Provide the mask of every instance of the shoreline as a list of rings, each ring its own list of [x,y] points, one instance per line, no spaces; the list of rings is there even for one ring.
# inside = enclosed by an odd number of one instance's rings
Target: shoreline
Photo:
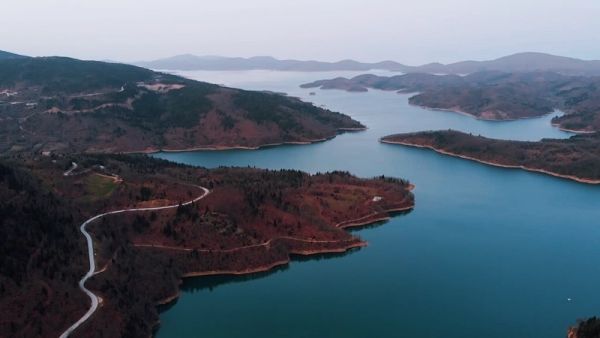
[[[409,99],[409,105],[411,105],[423,109],[432,111],[447,112],[455,113],[473,118],[477,120],[491,122],[508,122],[531,119],[541,118],[553,113],[557,111],[556,110],[536,116],[530,116],[511,118],[504,119],[484,118],[475,115],[458,109],[448,108],[437,108],[411,103]]]
[[[183,205],[187,205],[192,204],[206,197],[211,192],[205,187],[195,186],[203,191],[203,194],[191,200],[184,203],[155,207],[151,207],[131,208],[109,211],[99,214],[87,219],[80,225],[79,230],[84,236],[87,246],[87,253],[89,264],[89,269],[83,277],[78,282],[79,289],[90,298],[91,304],[87,311],[74,323],[65,330],[60,336],[60,338],[66,338],[74,332],[92,316],[96,311],[98,306],[102,304],[102,298],[87,288],[85,284],[88,280],[96,275],[96,254],[93,246],[94,242],[92,236],[86,229],[87,225],[101,218],[111,215],[136,212],[157,211],[177,208]]]
[[[343,253],[353,249],[369,246],[367,242],[360,240],[357,242],[350,243],[338,248],[306,250],[290,250],[287,259],[278,260],[268,264],[264,264],[253,268],[236,270],[218,270],[191,272],[182,274],[176,292],[172,295],[164,298],[156,302],[156,306],[164,306],[177,300],[181,294],[181,290],[180,286],[186,278],[193,278],[207,276],[223,275],[238,276],[270,271],[277,267],[290,264],[293,260],[292,255],[311,256],[311,255]],[[411,210],[414,208],[414,204],[404,207],[394,208],[359,218],[342,222],[334,225],[342,229],[363,226],[391,219],[390,213]],[[376,219],[366,220],[361,223],[356,221],[379,214],[388,214]],[[160,325],[160,319],[155,325],[154,330],[157,330]],[[343,226],[342,224],[347,222],[356,222]],[[410,190],[415,189],[412,184]],[[289,239],[292,240],[299,240],[297,239]],[[280,239],[287,239],[283,237]]]
[[[390,220],[393,216],[389,213],[403,212],[404,211],[413,210],[415,206],[413,202],[413,205],[402,207],[388,209],[384,211],[371,214],[357,219],[345,221],[339,223],[334,226],[341,229],[348,229],[373,224],[378,222]],[[369,219],[369,217],[378,217],[374,219]],[[409,189],[411,190],[415,188]],[[360,221],[364,219],[364,221]]]
[[[557,128],[562,131],[568,132],[576,134],[592,134],[596,133],[596,131],[582,130],[570,129],[561,127],[560,124],[552,123],[551,125],[556,128]]]
[[[273,143],[268,143],[255,146],[245,146],[237,145],[227,146],[221,145],[205,146],[176,149],[170,149],[164,148],[158,149],[150,148],[145,150],[117,152],[121,154],[154,154],[163,152],[166,153],[177,153],[201,151],[217,151],[240,150],[259,150],[265,148],[288,145],[308,145],[317,143],[321,143],[326,141],[331,140],[345,132],[358,132],[367,130],[367,127],[350,127],[346,128],[336,128],[336,134],[331,136],[318,139],[314,139],[303,141],[289,141]]]
[[[219,250],[211,249],[200,249],[194,248],[169,246],[158,244],[132,243],[133,247],[181,251],[214,252],[234,252],[242,250],[264,246],[270,246],[272,242],[279,240],[287,240],[308,243],[340,243],[349,241],[351,240],[316,240],[299,238],[286,236],[272,238],[262,243],[245,246]],[[359,227],[391,219],[394,213],[402,212],[414,209],[414,203],[411,205],[388,209],[381,212],[376,212],[359,218],[348,220],[335,224],[334,227],[342,229],[354,227]],[[360,246],[358,245],[366,242],[356,242],[350,245]],[[413,190],[415,186],[412,183],[409,187],[409,191]],[[376,216],[380,216],[374,219],[369,217],[374,217]],[[302,254],[298,252],[292,252],[295,254]],[[334,251],[339,249],[330,249]],[[321,254],[325,252],[317,252]]]
[[[571,175],[561,174],[542,169],[528,167],[521,165],[510,165],[487,161],[464,155],[462,155],[443,150],[432,146],[413,144],[405,142],[384,140],[385,139],[380,139],[381,143],[401,145],[412,147],[432,150],[438,153],[450,156],[468,160],[492,166],[511,169],[522,169],[531,172],[540,173],[559,178],[571,180],[580,183],[597,185],[600,184],[600,179],[595,180],[593,179],[587,179]]]

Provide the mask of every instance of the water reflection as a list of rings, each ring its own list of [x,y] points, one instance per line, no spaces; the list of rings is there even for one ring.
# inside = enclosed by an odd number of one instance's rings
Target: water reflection
[[[217,287],[229,284],[242,283],[260,279],[272,276],[276,274],[284,272],[289,269],[290,265],[280,265],[267,271],[241,275],[235,275],[227,274],[197,277],[185,278],[181,286],[183,292],[195,293],[205,291],[213,292]],[[290,254],[291,261],[290,264],[335,259],[352,255],[359,252],[362,248],[357,246],[344,252],[334,253],[322,253],[310,255]],[[389,219],[368,224],[349,228],[348,231],[355,234],[361,230],[374,229],[383,225],[389,222]],[[398,211],[389,213],[391,218],[399,217],[409,214],[412,210]],[[177,302],[173,302],[159,308],[161,312],[169,309]]]

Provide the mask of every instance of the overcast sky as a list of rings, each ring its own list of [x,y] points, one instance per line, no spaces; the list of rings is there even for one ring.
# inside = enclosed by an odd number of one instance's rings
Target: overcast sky
[[[386,0],[136,0],[6,0],[0,6],[0,49],[34,56],[47,55],[63,55],[87,59],[108,59],[124,61],[146,60],[186,53],[234,56],[270,55],[281,58],[333,60],[349,58],[365,61],[390,59],[410,64],[417,64],[434,61],[449,62],[466,59],[487,59],[522,51],[538,51],[589,59],[600,59],[600,0]]]

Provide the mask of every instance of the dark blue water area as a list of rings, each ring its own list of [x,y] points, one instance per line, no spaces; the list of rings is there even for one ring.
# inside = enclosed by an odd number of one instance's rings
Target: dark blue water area
[[[233,72],[188,72],[185,76],[244,88],[281,91],[347,114],[369,126],[368,131],[343,134],[330,141],[304,146],[282,146],[253,151],[236,150],[216,152],[160,153],[155,156],[183,163],[208,167],[227,166],[253,166],[272,169],[291,168],[314,172],[345,169],[361,177],[382,175],[406,178],[416,185],[416,206],[413,212],[392,218],[389,222],[359,230],[354,233],[368,241],[370,246],[347,254],[295,260],[288,266],[269,273],[240,277],[221,276],[186,280],[179,300],[162,313],[158,337],[532,337],[565,337],[566,329],[578,319],[600,313],[600,264],[600,187],[592,186],[520,170],[497,168],[438,154],[431,151],[378,143],[378,139],[391,133],[450,128],[496,138],[536,140],[546,137],[561,138],[571,136],[550,126],[551,116],[511,122],[487,122],[448,112],[431,111],[408,105],[407,96],[389,92],[348,93],[341,91],[306,90],[296,87],[301,83],[334,75],[318,73]]]

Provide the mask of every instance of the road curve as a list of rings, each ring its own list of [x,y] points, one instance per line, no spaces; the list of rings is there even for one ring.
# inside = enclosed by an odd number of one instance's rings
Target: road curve
[[[87,242],[89,263],[90,269],[82,278],[79,282],[79,287],[91,300],[91,305],[87,312],[76,322],[61,334],[59,338],[66,338],[87,320],[90,318],[93,313],[97,310],[99,299],[95,294],[85,287],[85,284],[88,279],[95,274],[96,270],[94,255],[93,241],[90,235],[86,230],[86,226],[90,223],[105,216],[110,215],[131,212],[148,211],[152,211],[176,208],[180,205],[179,204],[157,207],[137,208],[117,210],[99,214],[87,220],[81,224],[80,229],[84,236]],[[203,190],[203,194],[200,196],[190,201],[180,204],[183,205],[188,205],[197,201],[207,196],[211,192],[206,188],[198,186],[197,187]]]

